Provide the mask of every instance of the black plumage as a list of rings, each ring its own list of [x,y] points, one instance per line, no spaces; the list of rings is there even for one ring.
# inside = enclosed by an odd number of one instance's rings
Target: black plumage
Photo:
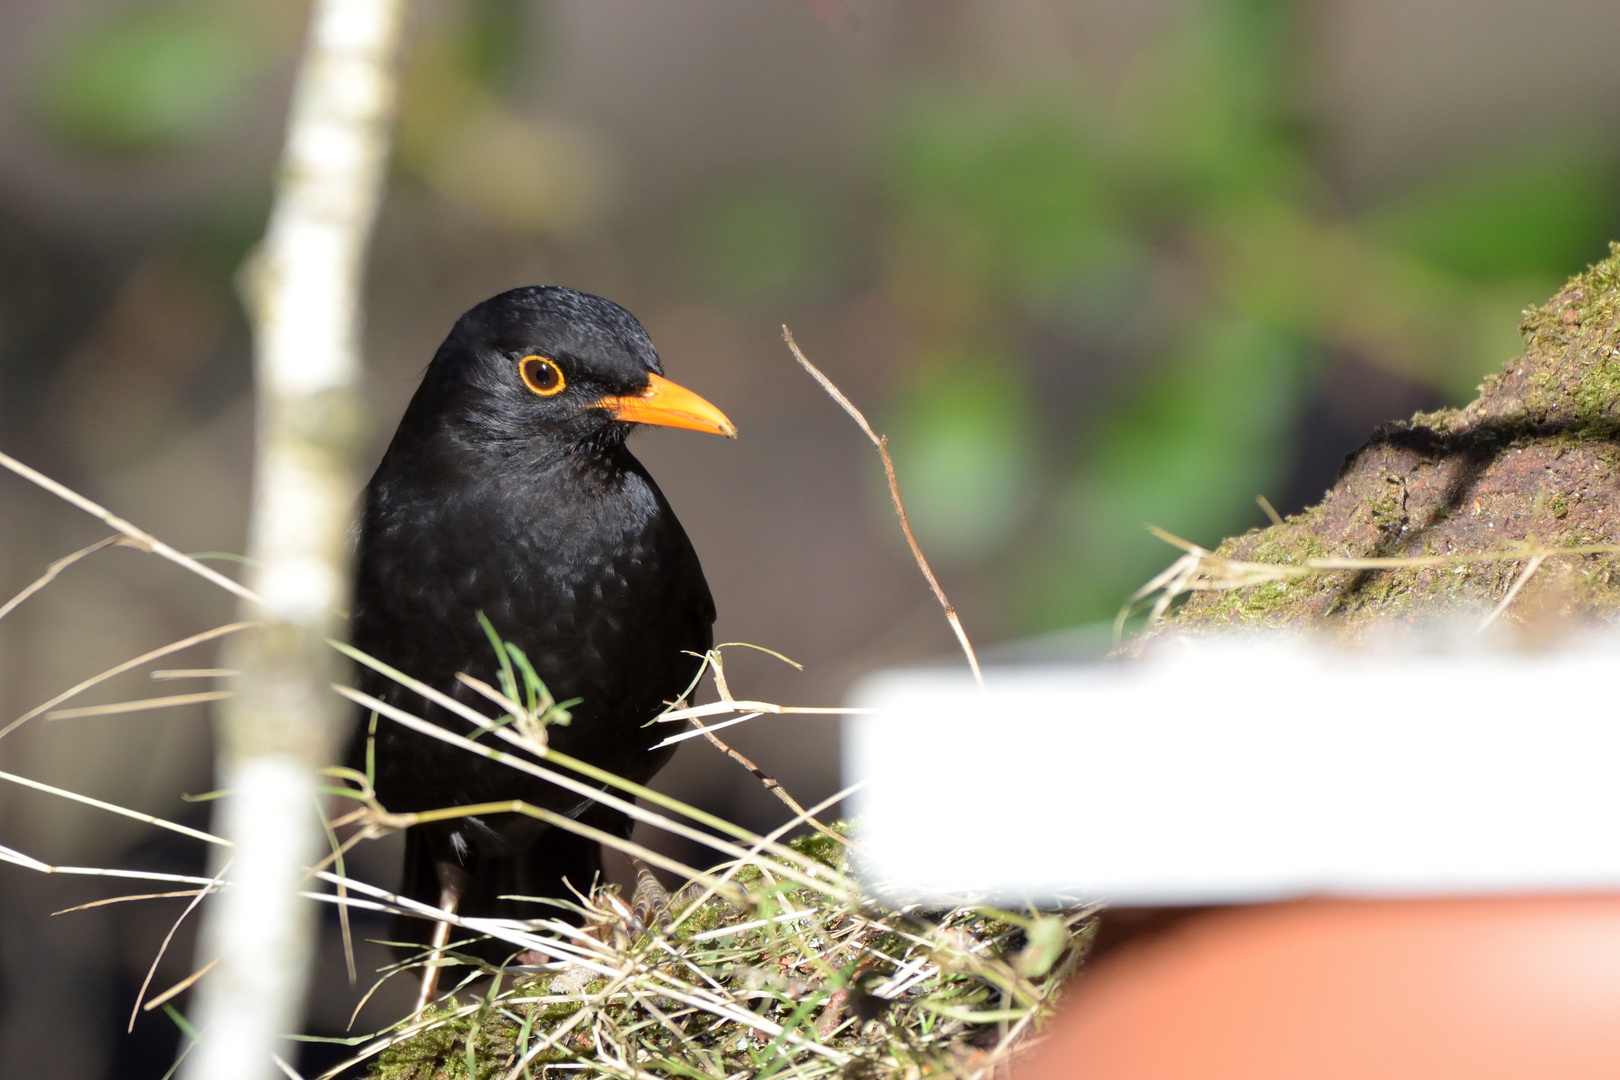
[[[711,641],[715,608],[696,553],[665,497],[625,442],[637,423],[653,423],[735,435],[728,420],[704,400],[663,379],[660,360],[638,320],[614,303],[568,289],[533,286],[500,294],[463,314],[435,355],[365,493],[351,631],[355,647],[494,717],[499,710],[455,678],[460,671],[495,684],[498,659],[477,617],[481,611],[501,637],[521,648],[556,700],[577,699],[570,724],[548,729],[554,748],[636,781],[648,780],[672,752],[650,748],[666,734],[647,722],[688,688]],[[464,914],[533,917],[556,913],[497,899],[502,894],[569,896],[561,879],[584,891],[600,866],[597,845],[524,816],[501,814],[416,826],[408,830],[404,893],[436,907],[446,900]],[[395,813],[517,798],[627,835],[629,820],[558,787],[385,721],[375,731],[375,777],[378,800]],[[452,730],[469,733],[471,725],[367,668],[361,670],[360,689]]]

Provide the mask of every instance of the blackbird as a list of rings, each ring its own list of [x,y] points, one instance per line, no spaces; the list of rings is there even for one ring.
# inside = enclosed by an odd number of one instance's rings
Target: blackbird
[[[735,427],[713,404],[668,380],[646,331],[628,311],[605,299],[561,287],[525,287],[495,295],[462,315],[432,360],[364,496],[351,627],[354,647],[493,717],[500,710],[456,678],[463,672],[495,685],[500,662],[479,616],[524,654],[556,701],[575,700],[568,725],[548,728],[552,747],[636,782],[647,781],[673,751],[653,749],[663,736],[648,722],[689,688],[712,641],[713,601],[694,548],[662,492],[625,444],[628,435],[643,423],[736,436]],[[463,915],[530,918],[546,913],[503,896],[568,897],[570,888],[587,891],[601,864],[599,845],[517,813],[457,818],[407,829],[403,895]],[[381,719],[374,733],[375,794],[390,812],[411,812],[517,798],[628,836],[629,818],[542,780]],[[471,733],[473,725],[369,669],[362,669],[360,689],[456,732]],[[351,746],[361,755],[372,718],[364,714]],[[511,950],[486,942],[480,954],[499,962]],[[430,943],[444,946],[449,926],[440,923]],[[423,920],[408,920],[414,940],[424,940]],[[433,967],[422,992],[431,997]]]

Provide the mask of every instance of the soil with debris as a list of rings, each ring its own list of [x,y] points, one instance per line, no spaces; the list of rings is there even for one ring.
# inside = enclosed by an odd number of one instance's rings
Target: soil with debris
[[[1529,311],[1521,324],[1527,352],[1487,379],[1475,401],[1461,409],[1425,413],[1380,427],[1365,446],[1348,457],[1337,481],[1321,503],[1274,526],[1225,541],[1216,554],[1232,560],[1289,564],[1322,557],[1394,557],[1499,552],[1531,537],[1550,547],[1620,542],[1620,475],[1620,244],[1611,244],[1611,256],[1570,281],[1550,302]],[[1322,629],[1354,639],[1391,622],[1418,623],[1489,611],[1502,600],[1527,564],[1523,558],[1392,570],[1359,570],[1196,594],[1168,621],[1167,631],[1249,626]],[[1551,556],[1514,598],[1502,618],[1525,626],[1612,621],[1620,609],[1620,554]]]

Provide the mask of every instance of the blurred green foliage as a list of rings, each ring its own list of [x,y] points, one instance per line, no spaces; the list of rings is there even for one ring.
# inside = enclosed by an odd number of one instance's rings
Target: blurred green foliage
[[[789,302],[821,299],[838,276],[841,226],[827,201],[805,187],[785,182],[756,182],[740,185],[703,201],[689,215],[680,257],[706,295],[741,308],[757,308]]]
[[[1004,522],[1018,521],[1028,508],[1037,453],[1034,431],[1025,422],[1031,407],[1021,398],[1027,388],[1016,380],[1002,379],[1000,358],[978,355],[936,356],[918,369],[926,377],[902,397],[889,426],[894,444],[907,447],[908,459],[904,492],[909,514],[930,522],[933,555],[955,560],[980,559],[996,552],[1005,538]]]
[[[1464,400],[1482,375],[1516,352],[1515,314],[1595,256],[1620,225],[1620,154],[1605,131],[1499,149],[1358,208],[1336,197],[1302,111],[1300,5],[1290,0],[1192,0],[1120,78],[1104,85],[1077,71],[1070,90],[1037,92],[937,81],[898,92],[876,127],[870,171],[831,190],[797,178],[733,183],[694,202],[677,233],[682,282],[750,316],[877,285],[912,345],[885,420],[919,540],[951,571],[987,578],[1008,601],[1003,626],[1017,632],[1105,617],[1173,554],[1141,529],[1148,520],[1206,545],[1258,521],[1253,495],[1277,496],[1291,474],[1301,416],[1332,357],[1355,357]],[[537,61],[533,0],[458,0],[426,10],[406,80],[397,154],[400,170],[487,227],[552,238],[577,234],[605,202],[611,162],[581,131],[528,115],[510,99]],[[37,120],[54,139],[83,152],[127,158],[184,151],[228,132],[265,64],[292,40],[264,30],[267,8],[241,0],[136,0],[67,25],[30,68]]]
[[[904,255],[918,264],[904,269],[907,277],[932,278],[925,287],[949,284],[952,303],[976,306],[1021,299],[1030,302],[1054,299],[1091,278],[1107,277],[1118,248],[1129,242],[1114,221],[1105,162],[1099,160],[1093,140],[1060,115],[1008,115],[1004,108],[968,106],[955,109],[919,108],[905,120],[890,162],[888,182],[905,219],[906,239],[916,246]]]
[[[216,3],[152,3],[111,9],[63,34],[38,62],[34,95],[38,119],[52,136],[78,150],[111,156],[130,157],[178,150],[198,145],[222,132],[241,108],[264,59],[253,27],[232,9]]]
[[[1295,5],[1279,0],[1204,0],[1112,89],[1063,100],[1000,99],[932,87],[901,105],[884,134],[889,222],[885,286],[914,325],[919,343],[890,415],[895,455],[920,541],[945,561],[998,578],[1011,601],[1008,628],[1032,630],[1105,617],[1175,554],[1142,529],[1150,521],[1205,545],[1257,522],[1256,494],[1277,495],[1290,474],[1299,419],[1328,357],[1338,351],[1423,382],[1458,400],[1514,350],[1516,313],[1601,252],[1620,208],[1611,146],[1524,147],[1431,179],[1359,214],[1339,206],[1297,113]],[[1053,340],[1069,359],[1120,373],[1068,398],[1049,387]]]
[[[1161,543],[1147,535],[1142,524],[1150,521],[1177,534],[1213,542],[1224,531],[1244,525],[1254,516],[1253,497],[1285,482],[1291,462],[1286,452],[1315,352],[1310,344],[1284,329],[1235,312],[1221,320],[1197,325],[1182,344],[1188,355],[1173,357],[1117,409],[1098,413],[1087,457],[1059,487],[1052,531],[1014,582],[1027,617],[1040,625],[1114,613],[1128,593],[1169,560]]]
[[[529,32],[533,5],[529,0],[469,0],[460,18],[452,24],[447,35],[447,43],[462,67],[490,92],[498,92],[508,89],[523,69],[525,56],[532,55],[533,43]]]
[[[1369,214],[1365,222],[1375,235],[1462,279],[1484,281],[1526,274],[1559,280],[1593,259],[1593,237],[1612,236],[1618,221],[1614,162],[1607,146],[1555,145],[1516,147],[1509,153],[1480,161],[1465,170],[1415,187]]]

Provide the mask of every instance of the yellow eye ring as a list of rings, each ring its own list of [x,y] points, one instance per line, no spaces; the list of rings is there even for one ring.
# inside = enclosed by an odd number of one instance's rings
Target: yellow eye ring
[[[566,386],[566,381],[560,367],[555,361],[543,356],[531,354],[522,358],[519,362],[519,374],[526,386],[537,395],[545,397],[553,396],[563,391]]]

